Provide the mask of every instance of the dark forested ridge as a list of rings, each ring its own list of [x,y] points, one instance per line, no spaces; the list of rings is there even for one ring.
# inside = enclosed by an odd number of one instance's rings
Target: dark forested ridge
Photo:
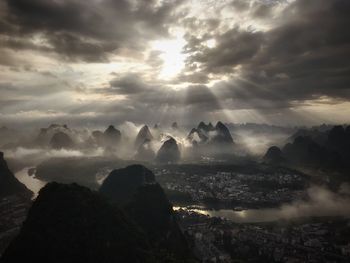
[[[127,213],[146,233],[152,246],[159,251],[166,251],[171,254],[176,258],[182,259],[191,258],[191,254],[186,241],[178,226],[172,206],[160,185],[156,183],[154,173],[142,165],[132,165],[125,168],[112,171],[106,179],[100,189],[100,193],[106,197],[112,203],[123,207]]]
[[[132,165],[125,168],[113,170],[109,175],[104,181],[100,188],[99,192],[105,196],[113,202],[122,205],[130,201],[133,195],[134,195],[138,188],[148,183],[155,183],[155,176],[150,170],[145,167],[141,165]]]
[[[162,188],[155,182],[153,172],[140,165],[135,165],[126,168],[113,171],[106,180],[106,184],[99,193],[75,184],[69,184],[49,183],[42,189],[30,210],[19,235],[12,242],[4,253],[1,262],[152,262],[189,262],[192,257],[186,241],[177,224],[172,207],[165,195]],[[125,197],[108,198],[114,186],[116,191],[125,188]]]
[[[146,238],[138,228],[121,210],[112,206],[96,193],[84,187],[75,184],[67,185],[55,183],[49,183],[42,190],[30,210],[19,235],[10,245],[3,255],[2,262],[152,262],[152,257],[148,251],[150,248]]]

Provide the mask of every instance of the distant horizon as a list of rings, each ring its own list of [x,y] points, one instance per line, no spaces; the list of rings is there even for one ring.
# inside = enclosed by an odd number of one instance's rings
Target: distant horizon
[[[70,128],[79,129],[79,128],[98,129],[108,128],[109,125],[113,125],[115,127],[121,126],[126,123],[131,123],[137,126],[142,126],[147,125],[148,127],[153,129],[156,124],[161,128],[171,128],[172,123],[176,122],[180,128],[195,128],[201,121],[190,123],[183,123],[175,121],[174,122],[154,123],[136,123],[129,121],[126,121],[118,123],[108,123],[95,125],[93,124],[81,125],[67,122],[45,122],[28,127],[24,124],[14,123],[16,124],[10,124],[0,123],[0,128],[16,129],[20,128],[29,129],[36,129],[47,128],[51,125],[59,125],[61,126],[66,125]],[[306,129],[314,128],[318,128],[322,126],[346,126],[350,125],[350,123],[326,123],[312,124],[308,125],[304,124],[295,125],[291,124],[282,125],[266,123],[249,122],[235,123],[231,122],[227,122],[221,121],[226,125],[232,126],[233,125],[237,125],[241,126],[248,125],[256,125],[282,128],[297,129],[308,128]],[[214,125],[221,120],[216,121],[202,121],[207,124],[211,123]]]

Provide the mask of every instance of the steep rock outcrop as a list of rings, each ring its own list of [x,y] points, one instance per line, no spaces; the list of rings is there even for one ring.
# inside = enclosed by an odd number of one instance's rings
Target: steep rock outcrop
[[[147,141],[151,141],[153,140],[153,136],[150,131],[147,125],[144,125],[139,131],[136,137],[135,142],[135,148],[137,149],[143,144]]]
[[[160,162],[161,163],[175,163],[179,161],[180,161],[181,155],[178,145],[175,139],[171,137],[169,139],[165,141],[159,150],[157,154],[156,161]]]
[[[141,165],[132,165],[125,168],[113,170],[104,181],[99,190],[99,192],[113,202],[117,203],[122,205],[130,201],[132,197],[136,192],[139,187],[146,184],[155,183],[155,176],[150,170],[145,167]]]
[[[60,150],[61,149],[70,149],[74,148],[74,143],[73,141],[66,133],[62,132],[56,132],[52,137],[50,141],[50,147],[54,149]]]

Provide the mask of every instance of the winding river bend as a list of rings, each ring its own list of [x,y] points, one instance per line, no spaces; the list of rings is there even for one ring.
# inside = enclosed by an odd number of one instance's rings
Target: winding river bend
[[[29,189],[34,193],[33,199],[35,199],[36,198],[38,194],[40,189],[45,186],[47,182],[35,178],[35,175],[31,176],[28,175],[28,170],[31,168],[27,167],[15,173],[15,177]]]

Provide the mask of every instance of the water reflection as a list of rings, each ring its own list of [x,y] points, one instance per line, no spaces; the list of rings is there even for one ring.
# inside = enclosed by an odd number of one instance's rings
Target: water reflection
[[[25,168],[16,173],[15,172],[15,177],[29,189],[34,193],[33,199],[35,199],[37,196],[40,189],[46,185],[46,182],[38,179],[33,176],[29,176],[28,173],[29,167]]]
[[[263,209],[250,209],[246,210],[238,211],[227,209],[213,210],[209,210],[204,207],[174,207],[174,210],[183,209],[212,217],[218,217],[227,219],[239,223],[249,223],[264,222],[268,222],[275,221],[281,219],[285,219],[283,215],[280,213],[280,209],[275,208]]]

